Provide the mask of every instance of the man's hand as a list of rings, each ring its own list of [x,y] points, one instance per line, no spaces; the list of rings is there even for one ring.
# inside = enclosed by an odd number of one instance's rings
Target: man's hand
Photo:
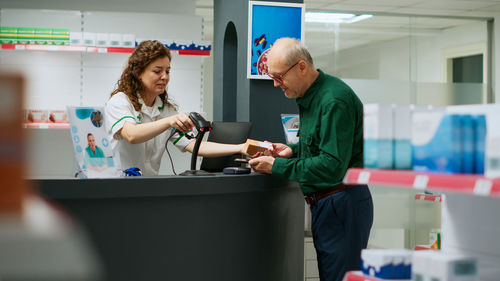
[[[288,146],[284,144],[280,143],[273,143],[272,146],[273,148],[271,152],[273,157],[290,158],[292,155],[292,149]]]
[[[274,157],[270,156],[262,156],[252,159],[248,162],[256,172],[271,174],[272,170],[272,167],[274,163]]]
[[[262,156],[271,156],[275,158],[277,157],[286,158],[290,158],[292,155],[292,149],[288,146],[284,144],[280,143],[273,143],[266,141],[264,142],[272,145],[272,147],[270,150],[266,150],[262,152],[258,152],[254,155],[250,155],[250,157],[255,158]]]

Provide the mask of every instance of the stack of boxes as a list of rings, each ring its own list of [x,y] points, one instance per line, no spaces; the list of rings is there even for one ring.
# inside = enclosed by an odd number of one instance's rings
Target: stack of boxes
[[[402,249],[365,249],[361,251],[362,265],[362,271],[364,275],[372,276],[380,279],[395,280],[437,281],[476,281],[478,277],[477,264],[476,259],[468,256],[446,253],[439,251],[432,250],[424,251],[413,251]]]
[[[369,104],[364,107],[365,168],[394,169],[411,169],[421,172],[484,174],[491,177],[500,176],[500,133],[493,127],[500,122],[500,105],[492,105],[450,106],[446,107],[418,106],[409,106]]]
[[[69,29],[61,28],[49,28],[27,27],[14,27],[2,26],[0,29],[0,44],[26,44],[49,45],[69,45],[70,33]]]
[[[83,32],[70,32],[70,30],[66,28],[50,28],[28,27],[20,27],[2,26],[0,29],[0,44],[25,44],[48,45],[79,45],[105,47],[114,47],[135,48],[136,42],[135,34],[104,33]]]
[[[383,279],[402,279],[406,280],[411,278],[411,265],[412,253],[410,250],[400,249],[393,250],[371,249],[365,249],[361,251],[362,267],[362,272],[367,275]]]
[[[105,33],[83,32],[70,32],[70,41],[71,45],[78,45],[91,46],[102,47],[135,48],[136,42],[135,43],[136,38],[134,34]]]
[[[478,280],[477,263],[476,259],[466,256],[450,254],[446,254],[439,251],[416,251],[413,253],[412,266],[412,280],[427,281],[474,281]]]
[[[364,105],[364,166],[368,168],[393,169],[393,144],[394,136],[392,127],[393,121],[392,105],[372,104]]]

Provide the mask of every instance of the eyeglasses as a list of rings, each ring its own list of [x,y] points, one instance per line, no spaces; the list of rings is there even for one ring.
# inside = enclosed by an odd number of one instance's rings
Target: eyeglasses
[[[285,71],[283,73],[275,74],[267,73],[268,76],[277,82],[281,84],[283,83],[284,76],[294,67],[301,61],[298,61],[290,67]]]

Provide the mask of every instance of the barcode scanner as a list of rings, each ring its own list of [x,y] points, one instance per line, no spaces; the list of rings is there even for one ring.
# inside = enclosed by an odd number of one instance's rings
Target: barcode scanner
[[[190,112],[189,116],[196,128],[197,132],[195,144],[193,150],[191,160],[191,169],[187,170],[180,174],[184,176],[204,176],[215,175],[201,170],[196,170],[196,164],[199,148],[202,140],[205,133],[212,130],[212,126],[210,122],[204,119],[199,113],[195,112]]]
[[[205,120],[199,113],[195,112],[191,112],[189,115],[190,118],[194,124],[198,132],[206,132],[212,130],[212,127],[211,122]]]

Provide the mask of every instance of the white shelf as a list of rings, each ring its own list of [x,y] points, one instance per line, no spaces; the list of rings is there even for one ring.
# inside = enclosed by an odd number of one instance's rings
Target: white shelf
[[[70,127],[69,123],[67,122],[56,123],[48,122],[25,122],[22,124],[23,128],[34,129],[69,129]]]
[[[72,45],[45,45],[23,44],[0,44],[0,50],[7,50],[30,51],[44,51],[65,52],[69,51],[93,53],[132,53],[136,48],[105,47],[82,46]],[[200,50],[183,49],[181,48],[177,49],[171,48],[172,53],[179,55],[210,56],[211,51],[210,49]]]
[[[430,190],[484,196],[500,198],[500,178],[487,178],[481,175],[465,174],[450,174],[428,173],[422,173],[405,170],[392,170],[372,169],[350,168],[344,178],[344,184],[362,184],[379,185],[409,188],[420,190]]]

